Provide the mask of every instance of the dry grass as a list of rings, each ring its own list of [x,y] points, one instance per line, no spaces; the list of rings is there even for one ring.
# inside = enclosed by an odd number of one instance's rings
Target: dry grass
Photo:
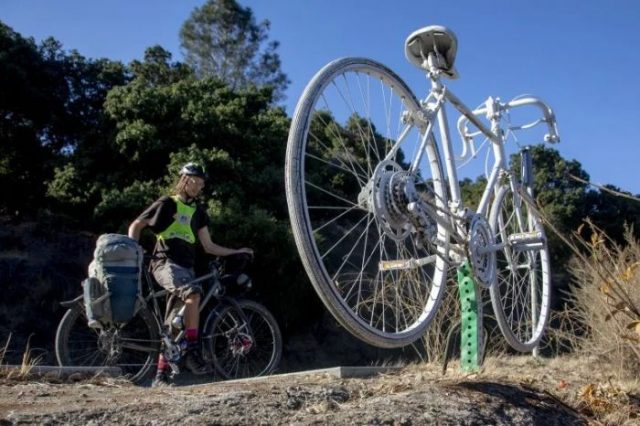
[[[640,420],[640,380],[632,377],[618,377],[609,365],[602,363],[599,357],[580,354],[569,354],[550,358],[521,355],[510,355],[488,356],[479,372],[471,374],[462,372],[457,361],[451,362],[444,377],[438,364],[424,364],[408,365],[399,375],[389,374],[388,380],[377,382],[380,392],[373,388],[368,390],[376,394],[392,393],[397,390],[405,391],[424,382],[445,382],[458,383],[471,381],[494,382],[534,389],[546,393],[580,413],[592,425],[637,425]]]
[[[8,351],[9,346],[11,339],[11,333],[8,337],[6,342],[3,348],[1,349],[0,350],[0,367],[4,364],[4,360],[5,356]]]
[[[640,243],[634,238],[631,228],[626,231],[624,244],[616,244],[591,222],[587,221],[570,238],[561,237],[574,254],[569,266],[572,282],[564,309],[553,313],[552,326],[546,333],[545,348],[557,356],[548,361],[549,371],[561,372],[562,378],[556,386],[555,393],[597,424],[638,424],[640,417]],[[571,356],[558,356],[560,352]]]
[[[447,349],[447,341],[452,328],[459,324],[460,320],[460,307],[457,288],[452,282],[448,282],[442,302],[437,311],[430,325],[427,329],[422,339],[425,351],[426,361],[440,363],[444,362]]]
[[[0,384],[13,384],[32,381],[36,378],[39,382],[56,383],[81,383],[104,386],[113,387],[134,386],[126,377],[114,377],[100,372],[92,373],[77,372],[64,374],[60,371],[38,372],[34,372],[34,368],[40,365],[44,355],[34,355],[36,349],[30,347],[30,337],[24,350],[21,363],[17,368],[13,365],[10,367],[4,364],[4,359],[9,349],[11,338],[10,334],[4,345],[0,350]]]
[[[4,363],[4,358],[8,351],[11,338],[10,334],[5,344],[0,353],[0,378],[10,380],[26,380],[30,378],[33,368],[41,363],[42,359],[42,355],[34,356],[34,352],[30,347],[31,335],[27,341],[26,347],[23,353],[21,364],[18,369],[3,367]]]
[[[632,377],[618,377],[609,365],[602,363],[599,357],[580,354],[572,354],[550,358],[535,358],[528,356],[490,357],[484,365],[482,375],[502,381],[520,383],[543,390],[575,409],[596,424],[626,425],[637,424],[640,414],[640,381]]]
[[[570,266],[570,270],[574,278],[570,296],[571,310],[567,310],[573,323],[583,327],[576,336],[577,350],[582,353],[599,357],[613,367],[619,377],[629,377],[640,378],[640,244],[632,236],[631,229],[626,232],[626,245],[617,245],[592,224],[588,224],[591,235],[588,240],[580,240],[584,254],[575,257]]]
[[[617,244],[588,220],[570,238],[558,234],[574,254],[569,266],[572,282],[565,306],[562,310],[552,313],[552,320],[543,342],[544,350],[557,356],[546,361],[545,370],[554,373],[558,381],[554,388],[550,382],[546,387],[565,402],[577,409],[596,424],[638,424],[640,417],[640,243],[634,239],[632,229],[627,230],[624,244]]]

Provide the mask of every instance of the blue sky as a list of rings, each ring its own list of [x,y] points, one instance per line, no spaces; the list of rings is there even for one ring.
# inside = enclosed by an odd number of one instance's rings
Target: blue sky
[[[398,0],[391,1],[337,0],[239,0],[242,5],[252,7],[257,20],[271,20],[270,39],[279,41],[283,69],[291,81],[284,104],[290,115],[305,85],[318,69],[334,58],[346,56],[362,56],[378,60],[395,70],[420,97],[427,87],[423,75],[404,59],[404,41],[412,31],[430,24],[446,25],[456,33],[459,43],[456,65],[461,77],[448,85],[470,107],[476,107],[490,95],[506,100],[524,93],[536,94],[551,105],[557,115],[562,142],[556,147],[565,158],[579,161],[595,183],[609,183],[636,194],[640,194],[640,136],[637,131],[640,113],[640,2],[636,0],[545,0],[527,1],[505,0],[464,1]],[[105,57],[126,62],[142,58],[145,48],[159,44],[174,54],[174,60],[182,60],[178,34],[181,26],[195,7],[205,0],[118,0],[102,1],[80,0],[0,0],[0,20],[26,37],[34,37],[37,42],[50,35],[63,43],[65,49],[75,49],[89,58]]]

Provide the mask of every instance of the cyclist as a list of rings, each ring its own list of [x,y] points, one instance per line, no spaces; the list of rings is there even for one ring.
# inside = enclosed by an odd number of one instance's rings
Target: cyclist
[[[196,374],[204,374],[211,371],[200,355],[198,336],[199,316],[198,306],[202,292],[200,284],[185,284],[195,279],[194,267],[196,252],[196,241],[200,242],[205,252],[218,256],[225,256],[242,253],[254,254],[251,248],[232,249],[221,246],[212,241],[208,228],[210,220],[204,208],[195,201],[204,187],[207,176],[201,165],[191,162],[184,165],[180,171],[172,196],[162,196],[152,204],[129,225],[128,236],[138,241],[141,231],[147,227],[155,233],[157,238],[154,250],[154,259],[151,264],[153,276],[160,285],[179,297],[186,304],[184,317],[187,346],[184,362],[187,369]],[[157,372],[152,386],[169,385],[169,364],[162,354],[159,356]]]

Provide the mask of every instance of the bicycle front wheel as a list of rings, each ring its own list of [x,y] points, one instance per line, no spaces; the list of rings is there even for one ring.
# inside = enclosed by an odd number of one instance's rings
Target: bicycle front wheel
[[[140,383],[147,379],[156,363],[160,347],[160,342],[158,326],[152,314],[146,309],[140,310],[130,321],[123,325],[111,325],[98,329],[88,327],[84,307],[78,304],[66,312],[58,326],[55,342],[56,357],[60,366],[87,366],[98,367],[103,366],[120,367],[124,376],[128,378],[135,383]]]
[[[268,375],[276,369],[280,361],[282,352],[282,339],[280,330],[274,317],[264,306],[249,300],[240,300],[236,302],[242,311],[242,316],[236,307],[231,305],[225,305],[220,309],[214,310],[206,320],[202,338],[205,354],[212,363],[218,373],[225,379],[236,379]]]
[[[317,293],[331,314],[354,336],[374,346],[390,348],[403,346],[419,339],[430,322],[441,299],[447,270],[444,243],[448,238],[445,230],[435,222],[417,224],[410,215],[406,195],[411,187],[413,193],[439,207],[447,206],[439,157],[433,136],[424,139],[425,125],[415,118],[422,115],[420,105],[406,84],[388,68],[369,59],[345,58],[329,63],[309,83],[298,103],[289,134],[285,169],[288,206],[295,240],[304,266]],[[431,228],[431,245],[421,239],[418,228]],[[409,162],[414,162],[418,165],[411,170]]]
[[[507,342],[516,350],[524,352],[533,350],[539,342],[548,321],[550,308],[550,266],[548,246],[540,217],[531,205],[532,201],[524,194],[515,194],[507,187],[503,187],[498,193],[491,210],[490,221],[496,236],[496,244],[504,244],[504,248],[497,253],[497,283],[490,288],[491,301],[498,325]]]

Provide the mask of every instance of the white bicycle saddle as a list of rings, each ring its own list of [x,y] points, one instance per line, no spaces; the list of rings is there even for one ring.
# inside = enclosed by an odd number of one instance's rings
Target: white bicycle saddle
[[[457,39],[454,33],[444,26],[432,25],[420,29],[410,34],[405,43],[405,56],[410,62],[419,68],[425,69],[424,62],[430,53],[435,53],[440,61],[440,68],[446,77],[453,79],[458,78],[458,74],[454,66],[457,49]]]

